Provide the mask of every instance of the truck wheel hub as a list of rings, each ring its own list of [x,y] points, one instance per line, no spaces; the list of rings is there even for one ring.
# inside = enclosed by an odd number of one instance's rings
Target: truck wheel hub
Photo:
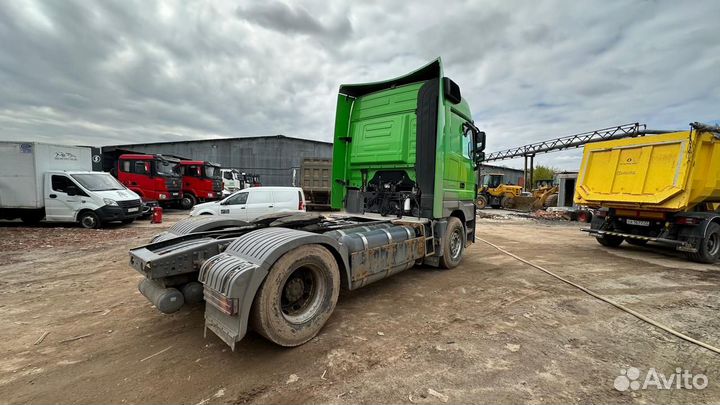
[[[451,258],[455,259],[459,257],[462,245],[462,238],[459,230],[456,230],[451,234],[450,239],[450,248]]]
[[[304,283],[301,279],[296,277],[288,281],[284,291],[285,297],[288,301],[292,302],[296,302],[302,297],[304,289]]]
[[[321,281],[322,277],[321,271],[313,266],[303,266],[293,271],[284,284],[281,297],[281,309],[284,318],[291,323],[300,324],[312,319],[321,306],[322,297],[325,293],[325,289],[324,285]]]

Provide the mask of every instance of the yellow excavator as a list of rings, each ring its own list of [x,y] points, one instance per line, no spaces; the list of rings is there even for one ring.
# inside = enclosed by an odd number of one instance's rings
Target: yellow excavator
[[[513,208],[515,204],[515,199],[521,195],[522,187],[517,185],[504,184],[504,174],[496,173],[484,175],[484,181],[482,186],[478,188],[477,207],[482,209],[488,206],[495,208],[504,208],[506,209]]]

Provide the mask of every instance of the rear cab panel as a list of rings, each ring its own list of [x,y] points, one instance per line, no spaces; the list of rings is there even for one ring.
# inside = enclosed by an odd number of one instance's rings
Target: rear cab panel
[[[442,63],[438,60],[405,76],[385,82],[341,86],[337,107],[333,158],[332,207],[358,213],[357,209],[384,214],[397,213],[402,199],[411,199],[411,215],[439,219],[448,217],[455,211],[463,211],[467,220],[474,218],[475,174],[473,167],[473,138],[463,135],[465,123],[472,123],[469,107],[464,100],[449,101],[444,88],[450,81],[442,76]],[[393,191],[390,212],[379,201],[386,190]],[[352,203],[360,197],[361,203]]]

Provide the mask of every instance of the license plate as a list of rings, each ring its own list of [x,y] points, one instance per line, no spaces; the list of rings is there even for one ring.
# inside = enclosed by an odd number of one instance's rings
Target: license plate
[[[627,219],[626,222],[628,225],[645,226],[650,226],[650,221],[639,220]]]
[[[128,208],[127,211],[130,212],[136,212],[140,209],[137,207],[133,207],[135,208]]]

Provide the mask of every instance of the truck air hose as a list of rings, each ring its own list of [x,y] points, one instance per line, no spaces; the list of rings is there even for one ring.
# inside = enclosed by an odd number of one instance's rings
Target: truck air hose
[[[595,298],[605,302],[643,321],[666,332],[686,341],[699,346],[716,353],[720,355],[720,348],[708,344],[695,339],[658,322],[651,319],[650,318],[620,304],[556,274],[542,267],[520,257],[488,241],[476,236],[478,240],[483,242],[503,253],[521,262],[537,269],[561,281],[574,287]]]

